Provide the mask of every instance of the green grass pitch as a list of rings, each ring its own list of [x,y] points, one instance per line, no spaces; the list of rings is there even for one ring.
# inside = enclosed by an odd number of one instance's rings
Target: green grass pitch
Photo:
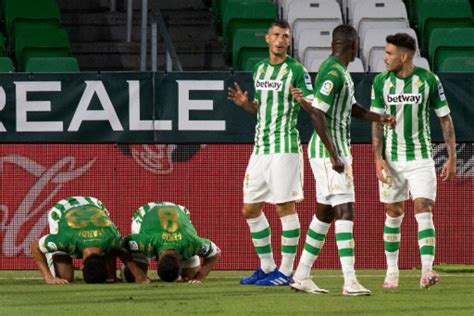
[[[380,287],[383,280],[384,270],[366,270],[358,271],[359,280],[363,285],[372,290],[372,297],[345,297],[341,295],[342,279],[340,271],[328,270],[319,270],[312,273],[315,282],[321,287],[328,289],[331,293],[317,295],[292,291],[289,287],[269,287],[243,286],[239,284],[239,278],[250,271],[213,271],[203,284],[167,283],[154,280],[149,285],[125,284],[121,283],[97,285],[84,284],[80,278],[82,273],[77,270],[74,284],[55,286],[44,284],[37,271],[0,271],[0,315],[131,315],[135,316],[148,315],[323,315],[474,315],[474,274],[466,273],[442,273],[442,282],[428,290],[419,289],[419,270],[401,270],[400,288],[392,290],[385,290]],[[152,273],[149,277],[156,278],[156,273]]]

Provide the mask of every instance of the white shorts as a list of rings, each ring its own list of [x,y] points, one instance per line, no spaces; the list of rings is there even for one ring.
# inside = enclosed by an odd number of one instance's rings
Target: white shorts
[[[247,167],[243,184],[243,197],[244,203],[250,204],[264,202],[275,204],[283,203],[293,201],[299,201],[303,200],[303,157],[302,153],[280,153],[278,154],[268,154],[260,155],[252,154]]]
[[[348,203],[355,202],[354,184],[352,168],[352,157],[341,157],[345,165],[345,169],[343,173],[338,173],[332,168],[332,164],[329,158],[316,158],[310,159],[310,163],[316,182],[316,198],[318,203],[334,206]]]
[[[432,159],[424,159],[426,160],[410,161],[386,161],[390,173],[391,179],[390,184],[385,184],[379,181],[379,191],[380,201],[384,203],[393,203],[408,200],[411,196],[413,200],[417,198],[426,198],[435,201],[436,195],[436,189],[437,185],[436,181],[435,164]]]

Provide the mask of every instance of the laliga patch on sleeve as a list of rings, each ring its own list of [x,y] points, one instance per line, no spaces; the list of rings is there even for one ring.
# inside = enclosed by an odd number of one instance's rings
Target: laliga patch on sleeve
[[[48,242],[47,246],[50,251],[57,251],[58,249],[57,245],[53,242]]]
[[[439,83],[437,87],[438,89],[439,96],[441,101],[445,101],[446,99],[443,87],[441,83]]]
[[[320,91],[320,93],[324,95],[329,96],[333,88],[333,84],[330,80],[326,80],[322,85]]]
[[[204,244],[200,247],[198,254],[200,256],[206,256],[210,249],[210,245]]]
[[[139,247],[136,241],[131,240],[128,242],[129,248],[130,250],[134,251],[138,251],[139,249]]]
[[[304,79],[306,87],[309,90],[313,90],[313,87],[311,81],[310,75],[306,73],[305,75],[304,73]]]

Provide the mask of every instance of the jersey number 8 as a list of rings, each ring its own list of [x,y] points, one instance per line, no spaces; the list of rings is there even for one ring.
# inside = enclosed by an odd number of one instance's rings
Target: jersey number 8
[[[158,210],[158,218],[159,216],[161,226],[167,231],[171,233],[175,232],[179,227],[179,224],[178,219],[179,215],[176,210],[172,209],[164,208],[162,208]]]

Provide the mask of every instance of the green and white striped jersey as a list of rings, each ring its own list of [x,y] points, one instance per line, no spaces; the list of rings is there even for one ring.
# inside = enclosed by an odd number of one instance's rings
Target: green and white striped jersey
[[[334,56],[330,56],[321,64],[315,82],[315,97],[312,106],[326,113],[327,132],[337,151],[339,157],[351,157],[350,146],[350,129],[352,106],[356,101],[354,95],[354,85],[350,74],[340,60]],[[308,148],[308,155],[310,159],[329,157],[329,152],[325,147],[318,134],[314,132],[310,140]]]
[[[392,72],[383,72],[376,76],[373,82],[371,108],[372,112],[390,114],[396,116],[396,125],[394,129],[384,128],[384,135],[383,158],[392,161],[407,161],[432,158],[432,151],[429,118],[431,107],[438,117],[447,116],[450,112],[441,82],[437,76],[431,72],[415,66],[413,73],[407,78],[399,78]]]
[[[310,76],[304,66],[291,57],[288,57],[283,63],[276,65],[270,64],[268,57],[255,65],[253,75],[255,91],[255,99],[257,102],[257,122],[255,134],[255,139],[254,154],[261,154],[284,153],[298,153],[300,150],[300,140],[299,133],[296,127],[300,106],[293,98],[290,89],[290,84],[294,87],[299,88],[307,98],[312,99],[313,95],[313,89]]]

